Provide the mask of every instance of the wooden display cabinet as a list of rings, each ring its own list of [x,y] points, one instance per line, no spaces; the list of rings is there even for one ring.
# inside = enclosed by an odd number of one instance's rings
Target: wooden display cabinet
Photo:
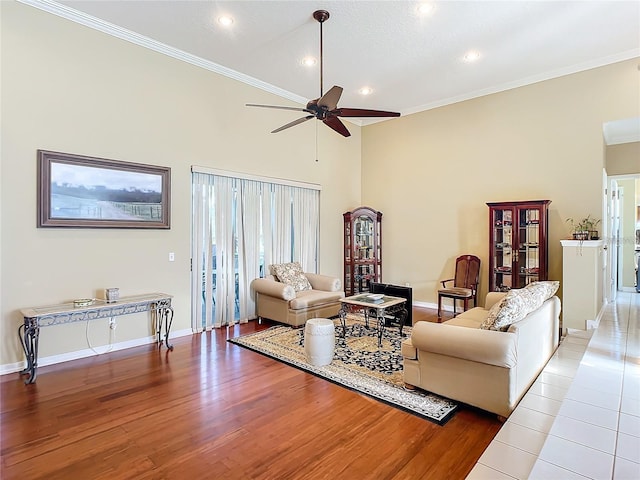
[[[489,260],[489,291],[506,291],[512,288],[521,288],[534,281],[547,280],[548,270],[548,206],[551,200],[540,200],[536,201],[508,202],[487,203],[490,211],[489,218],[490,243]]]
[[[344,289],[347,296],[353,295],[363,292],[369,292],[371,282],[381,282],[382,274],[381,235],[381,227],[382,213],[367,207],[360,207],[352,211],[343,214],[344,220]]]

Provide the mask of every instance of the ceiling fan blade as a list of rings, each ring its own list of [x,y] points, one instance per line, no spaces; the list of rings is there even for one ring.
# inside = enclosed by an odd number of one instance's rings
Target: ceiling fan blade
[[[246,104],[246,106],[253,107],[267,108],[278,109],[286,110],[299,111],[303,112],[312,113],[312,112],[304,108],[299,107],[295,107],[277,106],[272,105],[250,104]]]
[[[319,107],[323,107],[328,110],[332,110],[336,109],[339,100],[343,91],[343,88],[339,86],[334,86],[318,100],[317,104]]]
[[[295,126],[315,117],[314,115],[308,115],[308,116],[300,118],[296,120],[282,126],[272,131],[271,133],[277,133],[288,128]]]
[[[349,137],[351,135],[344,124],[340,120],[340,119],[334,116],[329,116],[323,120],[323,124],[324,123],[331,128],[345,137]]]
[[[401,113],[395,112],[384,111],[378,110],[364,109],[344,108],[340,108],[331,111],[330,113],[337,116],[344,117],[399,117]]]

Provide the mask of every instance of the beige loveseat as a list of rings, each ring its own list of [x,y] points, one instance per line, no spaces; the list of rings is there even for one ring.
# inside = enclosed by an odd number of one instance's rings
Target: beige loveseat
[[[486,298],[485,306],[471,309],[444,323],[418,322],[414,325],[411,336],[402,345],[404,382],[409,386],[414,386],[497,414],[503,417],[508,417],[542,370],[558,346],[560,301],[555,295],[548,298],[536,309],[527,314],[523,319],[512,324],[504,331],[480,328],[487,319],[490,309],[504,298],[506,293],[490,292]]]
[[[339,278],[324,275],[309,273],[304,273],[312,289],[296,291],[293,286],[280,282],[272,275],[253,280],[251,286],[256,294],[256,313],[259,318],[265,318],[297,327],[305,324],[306,320],[313,318],[329,318],[337,315],[341,306],[339,299],[344,297],[344,293],[341,288],[341,282]]]

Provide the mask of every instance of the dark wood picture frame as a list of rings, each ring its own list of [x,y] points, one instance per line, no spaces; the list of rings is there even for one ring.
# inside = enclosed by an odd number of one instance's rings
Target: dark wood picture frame
[[[171,172],[170,168],[43,150],[38,150],[38,208],[37,227],[170,229],[170,204]]]

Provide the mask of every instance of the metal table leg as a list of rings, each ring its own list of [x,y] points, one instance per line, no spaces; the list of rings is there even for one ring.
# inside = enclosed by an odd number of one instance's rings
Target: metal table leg
[[[408,311],[404,306],[399,312],[398,316],[396,317],[399,321],[399,330],[400,336],[402,339],[403,334],[403,330],[404,324],[408,316]]]
[[[382,309],[378,309],[377,314],[377,328],[378,344],[378,348],[382,348],[382,339],[385,327],[385,310],[383,307]]]
[[[37,372],[38,344],[39,338],[39,327],[35,319],[25,318],[24,320],[24,324],[19,327],[18,332],[19,337],[27,362],[26,368],[19,372],[20,374],[30,376],[23,382],[26,384],[30,384],[36,382]]]
[[[161,346],[163,342],[162,337],[163,324],[164,326],[164,343],[169,350],[173,350],[173,345],[169,343],[169,334],[173,319],[174,312],[170,302],[163,302],[158,304],[156,308],[157,320],[156,330],[157,336],[157,343]]]
[[[342,334],[341,336],[343,340],[343,344],[346,344],[346,318],[348,310],[348,308],[347,304],[343,303],[342,303],[340,308],[339,315],[341,325],[342,329]]]

